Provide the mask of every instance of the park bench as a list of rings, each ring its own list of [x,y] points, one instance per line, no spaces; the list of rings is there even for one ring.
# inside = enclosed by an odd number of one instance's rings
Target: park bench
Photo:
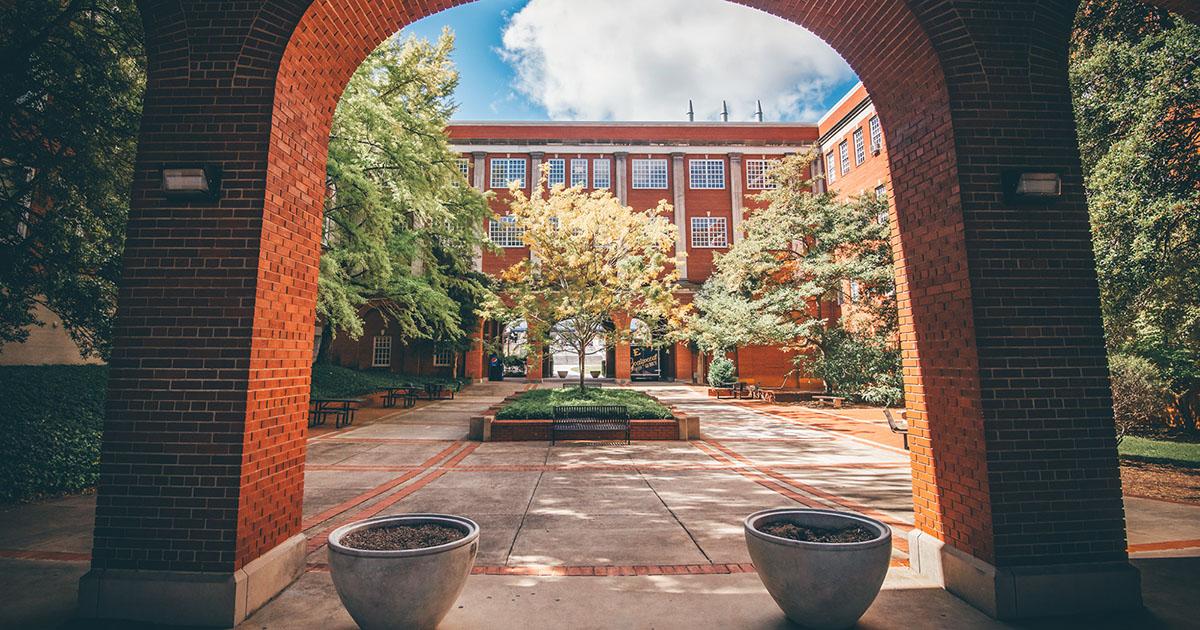
[[[821,401],[830,402],[834,408],[841,408],[846,398],[842,397],[829,395],[815,395],[812,399]]]
[[[552,446],[556,441],[559,433],[563,432],[576,433],[624,431],[626,445],[631,442],[631,427],[627,406],[621,405],[568,405],[566,406],[555,406],[553,411],[554,415],[551,428],[551,438]]]
[[[397,401],[403,401],[403,408],[410,408],[414,406],[416,401],[419,396],[419,392],[416,388],[405,386],[403,387],[394,387],[382,388],[385,393],[383,403],[384,407],[390,408],[395,407]]]
[[[894,433],[902,435],[903,439],[903,447],[906,451],[909,449],[908,438],[908,430],[907,423],[903,421],[899,422],[896,420],[890,410],[886,409],[885,408],[884,413],[888,423],[890,430]]]
[[[357,405],[361,403],[361,399],[330,399],[314,398],[310,400],[308,426],[323,426],[327,418],[332,416],[335,420],[335,428],[351,425],[357,409]]]
[[[715,388],[717,399],[723,399],[722,392],[728,390],[731,398],[736,399],[744,398],[751,395],[751,391],[748,389],[749,385],[747,382],[739,381],[738,382]]]

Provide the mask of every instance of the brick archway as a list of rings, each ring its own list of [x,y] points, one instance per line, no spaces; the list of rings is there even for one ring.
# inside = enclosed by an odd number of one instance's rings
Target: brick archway
[[[805,26],[834,46],[864,79],[887,130],[898,231],[895,235],[908,402],[912,410],[913,484],[918,533],[912,544],[914,564],[991,614],[1007,616],[1138,604],[1137,575],[1129,569],[1095,273],[1066,73],[1066,52],[1076,3],[1008,2],[1002,11],[986,0],[752,0],[742,2]],[[81,609],[88,615],[174,620],[184,599],[197,604],[194,623],[235,623],[275,594],[304,567],[300,531],[305,429],[328,128],[337,99],[355,68],[379,42],[409,22],[463,1],[275,0],[232,3],[207,0],[141,0],[149,58],[149,78],[134,189],[106,420],[92,572],[81,583]],[[170,163],[218,164],[223,170],[221,197],[215,202],[169,202],[159,191],[159,168]],[[1020,169],[1061,173],[1065,196],[1049,207],[1016,206],[1005,201],[1001,174]]]

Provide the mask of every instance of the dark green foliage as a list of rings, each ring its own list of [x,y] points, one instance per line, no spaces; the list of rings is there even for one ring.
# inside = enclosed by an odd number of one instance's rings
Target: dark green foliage
[[[144,82],[141,21],[132,0],[22,0],[4,3],[0,13],[0,148],[0,296],[0,344],[24,341],[30,325],[42,325],[33,310],[40,303],[60,317],[67,331],[85,354],[107,355],[119,279]]]
[[[733,361],[725,357],[719,357],[710,362],[708,374],[708,382],[710,386],[715,388],[728,387],[734,384],[736,380],[735,367]]]
[[[1128,434],[1144,432],[1164,420],[1169,391],[1168,384],[1153,363],[1141,357],[1113,353],[1109,358],[1114,409],[1118,443]]]
[[[107,372],[106,366],[0,366],[0,400],[4,401],[5,411],[0,416],[0,432],[4,437],[0,444],[0,503],[23,502],[41,497],[81,491],[92,487],[97,483]]]
[[[1105,327],[1110,351],[1144,357],[1171,381],[1170,410],[1177,424],[1196,428],[1200,409],[1200,115],[1200,26],[1136,0],[1087,0],[1080,6],[1071,53],[1070,75],[1093,232]]]
[[[368,395],[386,387],[423,386],[430,383],[451,384],[463,384],[463,380],[444,377],[420,376],[407,375],[383,370],[356,370],[329,364],[318,363],[313,366],[311,395],[316,398],[352,398]]]
[[[811,357],[801,356],[799,360],[813,375],[824,380],[829,393],[845,396],[860,402],[885,406],[895,406],[903,401],[903,387],[900,351],[883,338],[854,333],[841,328],[830,328],[823,332],[819,343],[820,353]]]
[[[562,389],[542,389],[532,390],[523,394],[516,400],[505,405],[496,415],[496,419],[552,419],[554,406],[577,404],[612,405],[626,405],[630,419],[669,419],[673,417],[669,409],[643,393],[634,390],[610,388],[591,388],[581,389],[573,387]]]

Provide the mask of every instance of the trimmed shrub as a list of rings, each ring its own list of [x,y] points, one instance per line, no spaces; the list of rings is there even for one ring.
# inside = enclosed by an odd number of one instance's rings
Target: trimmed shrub
[[[1128,434],[1144,431],[1165,419],[1169,395],[1168,384],[1154,364],[1141,357],[1113,353],[1109,358],[1116,430],[1118,443]]]
[[[82,491],[95,486],[98,479],[100,449],[107,378],[107,366],[0,366],[0,400],[4,400],[5,410],[0,416],[0,429],[4,433],[0,444],[0,503],[24,502],[43,497]]]
[[[728,387],[734,385],[736,381],[735,366],[732,360],[725,357],[719,357],[710,362],[708,374],[708,382],[711,387],[716,388]]]
[[[539,389],[526,392],[500,409],[496,416],[497,419],[553,419],[553,407],[573,404],[626,405],[630,419],[669,419],[674,417],[669,409],[644,393],[627,389],[605,388],[587,388],[581,391],[578,387],[557,389]]]
[[[413,376],[384,370],[356,370],[330,364],[318,363],[313,366],[311,394],[314,398],[350,398],[368,395],[386,387],[420,387],[430,383],[439,383],[444,385],[461,384],[466,381],[447,377]]]

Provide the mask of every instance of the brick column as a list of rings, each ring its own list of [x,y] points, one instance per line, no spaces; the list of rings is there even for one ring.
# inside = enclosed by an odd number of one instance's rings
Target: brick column
[[[614,156],[614,163],[613,182],[616,195],[621,204],[628,205],[629,184],[628,179],[628,152],[617,152],[613,154]]]
[[[678,342],[675,345],[674,357],[675,355],[676,381],[687,383],[695,383],[694,356],[688,343],[684,342]]]
[[[472,183],[474,188],[480,192],[484,192],[487,190],[486,169],[486,152],[478,151],[472,153],[473,165],[473,178]],[[476,246],[472,266],[473,270],[481,273],[483,269],[483,250],[481,246]],[[482,232],[486,232],[487,219],[480,228]]]
[[[739,153],[730,153],[728,156],[729,160],[732,228],[732,237],[735,244],[742,240],[742,230],[741,226],[744,210],[743,169],[743,155]]]
[[[483,352],[484,332],[484,323],[481,319],[477,324],[477,328],[472,334],[472,340],[471,345],[465,356],[465,377],[473,382],[482,382],[486,377],[485,357]]]
[[[631,318],[625,314],[614,314],[612,318],[616,334],[614,376],[618,383],[628,383],[631,379],[631,349],[629,338]]]
[[[687,223],[686,204],[686,193],[687,179],[685,157],[683,153],[675,153],[671,154],[672,162],[672,184],[674,215],[674,222],[677,228],[677,236],[675,249],[676,257],[676,263],[680,279],[688,280],[687,249],[689,227]]]

